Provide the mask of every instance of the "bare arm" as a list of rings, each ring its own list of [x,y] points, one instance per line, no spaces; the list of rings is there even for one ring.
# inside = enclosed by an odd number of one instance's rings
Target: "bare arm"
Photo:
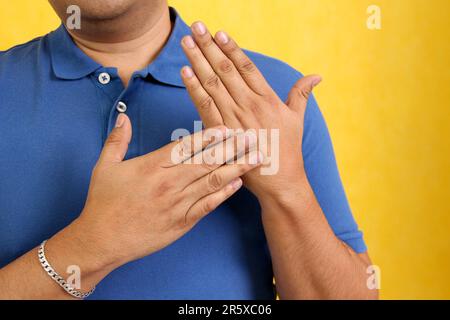
[[[378,291],[367,288],[367,281],[369,276],[366,272],[367,268],[371,263],[367,253],[357,254],[343,242],[335,236],[326,219],[307,181],[303,179],[296,190],[301,192],[293,195],[286,194],[273,198],[267,197],[265,201],[261,203],[263,223],[271,254],[277,289],[280,299],[378,299]]]
[[[56,272],[64,277],[67,276],[66,270],[68,266],[73,265],[79,266],[81,271],[81,292],[87,292],[96,285],[110,272],[117,266],[111,265],[98,254],[99,250],[95,248],[95,243],[94,239],[89,239],[89,234],[82,231],[82,225],[79,221],[75,221],[69,226],[48,240],[46,247],[46,255]],[[75,299],[64,291],[56,282],[52,281],[43,269],[39,262],[37,255],[38,248],[35,248],[9,264],[0,270],[0,299]]]

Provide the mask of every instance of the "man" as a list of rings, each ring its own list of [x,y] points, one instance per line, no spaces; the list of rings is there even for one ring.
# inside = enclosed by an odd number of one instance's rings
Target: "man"
[[[82,298],[96,286],[92,299],[274,299],[271,278],[275,277],[277,292],[282,299],[377,298],[377,292],[367,287],[369,259],[362,235],[352,217],[339,177],[326,125],[310,92],[321,80],[316,76],[305,77],[281,62],[252,52],[243,52],[224,31],[213,38],[203,23],[195,23],[191,30],[164,0],[50,0],[51,4],[64,23],[68,5],[75,4],[82,8],[81,30],[70,30],[62,26],[48,35],[0,54],[1,147],[0,164],[0,243],[0,298],[71,298],[68,287],[51,279],[67,278],[71,265],[81,269],[81,288],[76,291]],[[279,130],[279,168],[274,175],[262,175],[256,167],[267,160],[268,154],[255,151],[256,141],[247,140],[246,149],[250,161],[246,164],[196,165],[170,162],[172,149],[187,145],[176,142],[168,144],[175,128],[192,128],[199,114],[207,128],[216,127],[226,141],[233,138],[225,128]],[[189,151],[185,160],[207,150],[208,143],[215,148],[224,148],[225,144],[207,142]],[[45,238],[45,258],[38,259],[38,246]],[[243,182],[247,188],[236,193]]]

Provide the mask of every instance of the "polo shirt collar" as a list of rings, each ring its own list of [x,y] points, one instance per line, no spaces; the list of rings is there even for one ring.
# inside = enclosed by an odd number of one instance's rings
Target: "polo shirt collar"
[[[180,69],[185,65],[190,64],[184,53],[180,44],[182,37],[191,33],[189,26],[185,23],[174,9],[170,7],[170,13],[172,21],[174,21],[173,28],[168,40],[155,60],[145,68],[136,73],[144,77],[150,76],[160,82],[175,86],[184,87],[180,74]],[[82,78],[91,74],[102,67],[102,66],[89,57],[80,49],[76,45],[63,24],[59,28],[49,34],[49,45],[53,70],[55,75],[59,78],[64,79],[73,80]]]
[[[49,34],[48,39],[52,65],[54,73],[58,78],[72,80],[83,78],[102,66],[96,62],[79,49],[73,41],[63,24],[59,28]]]
[[[171,34],[166,44],[156,58],[146,69],[147,72],[158,81],[168,84],[181,87],[185,87],[180,75],[180,71],[183,66],[190,64],[181,46],[181,41],[183,37],[191,33],[190,27],[183,21],[175,9],[170,8],[170,12],[171,18],[174,22]]]

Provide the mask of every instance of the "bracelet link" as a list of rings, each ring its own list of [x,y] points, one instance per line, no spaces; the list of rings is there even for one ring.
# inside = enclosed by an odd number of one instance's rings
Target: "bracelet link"
[[[55,271],[47,260],[45,254],[45,245],[48,240],[44,240],[41,244],[38,250],[38,258],[41,265],[46,273],[60,286],[69,294],[74,297],[79,299],[83,299],[91,295],[95,291],[95,287],[88,292],[84,293],[73,288]]]

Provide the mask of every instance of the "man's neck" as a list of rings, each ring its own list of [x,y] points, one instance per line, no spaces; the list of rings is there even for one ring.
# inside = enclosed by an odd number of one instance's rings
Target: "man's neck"
[[[90,36],[88,40],[81,34],[69,31],[76,45],[87,55],[100,64],[106,67],[116,67],[120,77],[125,87],[127,87],[133,73],[138,70],[142,69],[154,60],[164,46],[171,32],[171,26],[170,13],[167,6],[161,10],[153,13],[154,17],[148,17],[146,25],[140,27],[141,33],[132,32],[128,34],[133,36],[126,38],[122,35],[116,38],[120,41],[114,41],[114,39],[108,39],[108,42],[94,41]]]

